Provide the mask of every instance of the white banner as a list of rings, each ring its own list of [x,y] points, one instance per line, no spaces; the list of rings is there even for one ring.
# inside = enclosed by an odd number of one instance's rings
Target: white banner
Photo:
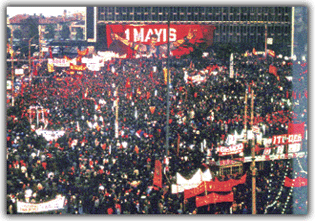
[[[192,178],[188,180],[178,173],[176,173],[176,184],[172,184],[171,188],[172,194],[174,194],[182,192],[186,189],[190,189],[198,187],[200,183],[206,181],[210,181],[212,180],[212,176],[210,170],[211,169],[207,169],[203,172],[202,173],[201,169],[198,169],[196,173],[194,174]]]
[[[283,154],[284,150],[284,145],[279,145],[278,147],[277,145],[277,150],[276,154]]]
[[[38,129],[40,130],[36,130],[36,132],[39,136],[41,135],[48,141],[56,140],[57,139],[61,137],[65,134],[65,131],[54,131],[46,130],[42,130]]]
[[[98,63],[86,63],[87,70],[88,69],[91,71],[100,71],[100,64]]]
[[[12,88],[12,81],[11,80],[7,80],[7,90],[11,90]]]
[[[233,78],[234,76],[234,58],[233,53],[231,53],[230,58],[230,78]]]
[[[48,58],[48,60],[47,58],[48,64],[52,64],[57,67],[70,67],[70,63],[74,64],[74,65],[76,64],[76,60],[75,59],[69,60],[68,60],[65,58],[56,58],[52,59]]]
[[[243,143],[239,143],[239,144],[229,146],[229,147],[220,146],[219,149],[219,156],[223,156],[237,154],[242,153],[244,149],[244,145]]]
[[[24,69],[15,69],[15,75],[23,75],[24,73]]]
[[[42,203],[28,203],[17,201],[17,212],[20,213],[38,213],[43,212],[56,210],[63,209],[64,207],[65,197],[63,196],[59,196],[54,199],[50,201]]]
[[[301,149],[301,143],[296,143],[292,144],[288,144],[288,152],[291,153],[295,153],[300,151]]]

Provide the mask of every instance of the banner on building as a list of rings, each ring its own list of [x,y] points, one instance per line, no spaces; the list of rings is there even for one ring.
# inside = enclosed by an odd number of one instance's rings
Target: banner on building
[[[129,42],[133,42],[145,44],[149,44],[149,42],[151,35],[156,34],[158,37],[157,41],[157,45],[167,44],[168,40],[168,32],[169,34],[169,41],[172,42],[185,38],[190,31],[194,30],[196,36],[189,41],[194,44],[198,41],[205,41],[208,45],[212,45],[215,26],[211,25],[198,25],[196,24],[192,25],[190,24],[180,25],[170,24],[170,30],[168,31],[168,24],[115,24],[113,25],[107,25],[106,30],[107,42],[109,50],[113,51],[120,54],[125,54],[132,53],[129,47],[119,42],[113,41],[110,35],[114,33],[116,34],[124,39],[128,40]],[[181,47],[180,48],[173,50],[172,53],[175,56],[180,56],[184,54],[190,53],[190,49]]]
[[[17,212],[20,213],[39,213],[44,212],[57,210],[65,208],[64,207],[65,197],[63,196],[59,196],[54,199],[53,200],[41,203],[28,203],[17,201]]]

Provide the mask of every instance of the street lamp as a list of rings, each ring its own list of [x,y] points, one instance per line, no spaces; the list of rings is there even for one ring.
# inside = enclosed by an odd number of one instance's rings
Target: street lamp
[[[31,38],[30,39],[28,43],[29,49],[29,57],[28,55],[29,63],[29,71],[31,71],[31,41],[34,40],[32,39],[38,35],[35,35]]]

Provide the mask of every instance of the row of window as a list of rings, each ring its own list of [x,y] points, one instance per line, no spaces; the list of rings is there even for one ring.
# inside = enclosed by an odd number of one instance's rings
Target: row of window
[[[258,25],[217,25],[214,34],[214,42],[232,42],[236,43],[247,42],[265,42],[265,34],[266,30],[264,25],[256,26]],[[275,25],[267,27],[267,38],[273,38],[274,42],[285,41],[289,43],[290,39],[290,25]]]
[[[291,21],[292,7],[98,7],[98,11],[97,13],[99,21],[168,21],[168,14],[171,21],[264,21],[287,22]]]

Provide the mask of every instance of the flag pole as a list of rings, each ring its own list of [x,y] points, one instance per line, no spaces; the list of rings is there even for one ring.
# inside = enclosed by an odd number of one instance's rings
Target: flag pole
[[[245,117],[244,122],[244,140],[248,139],[247,138],[247,107],[248,109],[247,105],[248,99],[247,95],[248,91],[246,87],[245,92],[245,109],[244,113],[245,111],[244,116],[245,114],[244,119]]]
[[[12,89],[11,94],[12,106],[14,106],[14,57],[13,42],[13,26],[11,26],[11,37],[10,42],[12,50],[11,57],[11,76],[12,80],[11,78],[12,83],[11,88]]]
[[[256,176],[255,159],[255,147],[254,143],[255,141],[252,133],[251,153],[252,157],[252,163],[251,167],[252,175],[252,214],[256,214]],[[254,91],[252,87],[251,92],[251,129],[253,129],[254,108]]]
[[[167,46],[167,107],[166,132],[166,156],[168,156],[169,148],[169,112],[170,106],[169,95],[170,91],[169,87],[170,79],[170,60],[170,40],[169,42],[170,34],[170,14],[168,11],[168,29]]]
[[[265,59],[267,59],[267,50],[268,52],[267,45],[267,24],[265,24]]]

